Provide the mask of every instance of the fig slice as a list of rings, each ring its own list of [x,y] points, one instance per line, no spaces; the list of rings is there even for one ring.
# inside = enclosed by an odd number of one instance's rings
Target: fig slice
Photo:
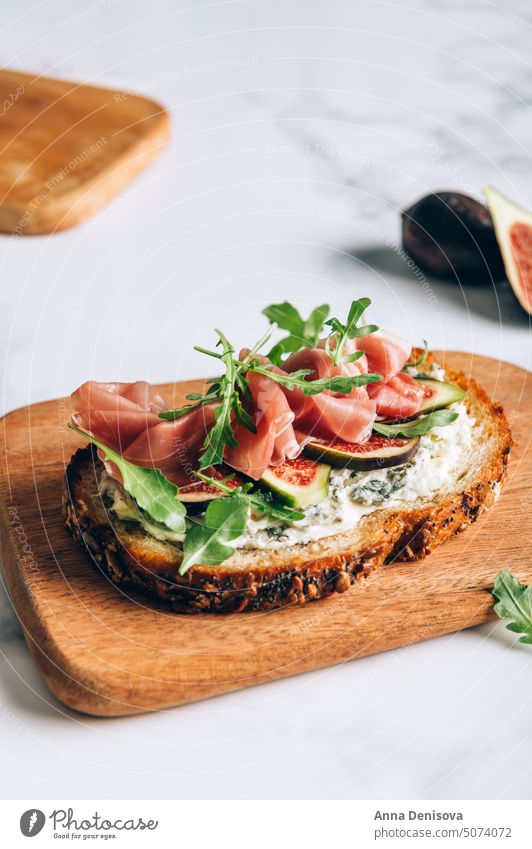
[[[418,450],[420,437],[410,438],[390,438],[373,434],[366,443],[349,443],[340,441],[328,442],[324,440],[316,440],[306,445],[304,452],[316,459],[324,461],[336,467],[352,469],[358,471],[367,471],[403,465],[410,461]]]
[[[505,265],[506,275],[515,294],[521,306],[528,314],[532,316],[532,214],[516,204],[492,187],[486,187],[485,194],[493,221],[497,238]]]
[[[292,507],[301,508],[315,505],[327,498],[330,466],[300,456],[281,465],[267,468],[259,482],[268,489],[282,502]]]
[[[436,380],[428,378],[415,378],[424,389],[424,399],[417,414],[444,408],[453,403],[462,401],[466,395],[465,391],[455,384]]]
[[[426,195],[402,212],[402,230],[403,248],[420,268],[440,277],[472,283],[504,279],[504,266],[490,214],[486,206],[467,194],[453,191],[440,191]]]
[[[192,504],[206,502],[227,495],[222,490],[209,483],[198,480],[179,488],[178,499],[183,502]],[[224,479],[225,485],[232,489],[235,489],[244,484],[245,480],[230,468],[221,466],[222,467],[211,467],[206,470],[206,475],[219,481]]]

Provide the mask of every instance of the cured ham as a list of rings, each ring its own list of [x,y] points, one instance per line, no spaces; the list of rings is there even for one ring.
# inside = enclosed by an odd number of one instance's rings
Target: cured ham
[[[194,473],[199,468],[199,460],[206,434],[213,426],[215,419],[215,405],[209,404],[195,409],[174,421],[163,421],[159,418],[156,425],[145,430],[128,446],[122,452],[126,460],[143,467],[160,469],[167,478],[179,486],[193,483],[196,479]]]
[[[383,381],[353,388],[348,394],[326,390],[314,395],[305,395],[301,390],[282,387],[268,376],[250,370],[246,376],[249,393],[241,399],[255,427],[256,433],[233,420],[232,424],[237,445],[225,448],[224,460],[232,468],[257,481],[268,467],[281,465],[298,457],[305,445],[312,440],[340,440],[350,443],[364,443],[370,436],[376,416],[406,418],[418,413],[424,396],[423,389],[411,378],[401,371],[411,352],[411,346],[401,338],[385,331],[347,341],[342,354],[348,356],[359,350],[365,353],[358,360],[335,365],[321,341],[316,347],[304,348],[290,355],[281,368],[275,367],[275,371],[286,374],[305,369],[310,371],[308,379],[352,376],[374,372],[383,375]],[[160,469],[167,478],[179,486],[187,486],[197,481],[193,473],[198,469],[206,437],[216,421],[216,403],[209,403],[196,407],[174,421],[160,420],[159,413],[168,409],[165,401],[151,385],[144,381],[130,383],[89,381],[72,394],[73,413],[72,421],[78,427],[122,455],[127,460],[142,467]],[[265,357],[257,357],[262,365],[269,364]],[[109,465],[111,473],[118,477],[118,471]],[[249,352],[245,350],[240,355],[241,362]]]
[[[419,410],[425,395],[423,387],[407,374],[401,372],[388,380],[369,385],[368,394],[376,403],[378,415],[389,418],[407,418],[416,414]]]
[[[376,402],[369,397],[366,386],[356,387],[348,394],[337,393],[327,390],[315,395],[305,395],[299,390],[285,390],[290,406],[295,411],[295,427],[311,437],[332,439],[336,437],[351,442],[363,442],[370,435],[376,412]],[[291,355],[284,364],[284,371],[292,372],[302,369],[310,369],[313,373],[310,378],[329,378],[340,375],[353,376],[367,372],[367,364],[365,358],[335,366],[323,347],[302,349]]]
[[[412,347],[408,342],[398,335],[386,331],[380,330],[356,339],[357,348],[364,351],[367,359],[368,371],[377,373],[383,376],[384,381],[391,379],[400,372],[411,355]]]
[[[158,413],[167,409],[167,405],[158,392],[147,381],[139,381],[132,383],[87,381],[71,395],[73,409],[72,422],[76,426],[103,442],[114,450],[120,453],[138,436],[147,429],[159,423]]]
[[[269,466],[282,464],[289,459],[293,459],[299,455],[305,442],[304,438],[297,439],[293,425],[295,416],[280,386],[267,377],[252,372],[247,375],[252,398],[252,415],[256,429],[256,434],[241,425],[235,426],[236,447],[226,449],[225,460],[233,468],[257,480]]]

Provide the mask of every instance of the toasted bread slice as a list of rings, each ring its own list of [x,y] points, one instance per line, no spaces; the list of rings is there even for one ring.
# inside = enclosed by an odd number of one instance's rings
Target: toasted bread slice
[[[463,374],[447,369],[447,379],[468,390],[466,406],[476,421],[475,440],[454,480],[434,498],[422,498],[401,510],[383,507],[363,517],[352,530],[305,544],[292,545],[275,550],[237,550],[229,560],[218,566],[193,566],[181,577],[178,572],[182,556],[176,547],[147,535],[139,524],[121,521],[109,515],[98,491],[98,481],[103,467],[94,449],[89,445],[75,454],[66,471],[64,506],[67,527],[96,563],[115,583],[133,588],[161,599],[178,612],[218,611],[225,612],[265,609],[322,598],[334,592],[343,593],[361,576],[382,565],[397,560],[416,560],[429,554],[437,546],[474,522],[481,513],[494,504],[503,479],[512,442],[511,434],[502,407],[492,403],[482,388]]]

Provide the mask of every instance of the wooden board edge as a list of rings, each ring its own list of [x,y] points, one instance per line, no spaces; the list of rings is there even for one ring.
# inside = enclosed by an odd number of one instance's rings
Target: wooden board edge
[[[339,651],[336,661],[329,656],[323,663],[309,662],[297,657],[280,675],[278,671],[258,675],[242,684],[220,686],[216,683],[203,685],[202,692],[191,697],[187,692],[191,685],[170,685],[168,697],[158,702],[152,701],[146,705],[135,703],[135,687],[129,688],[127,698],[130,702],[124,701],[124,687],[120,686],[121,698],[102,696],[95,688],[99,679],[84,675],[83,669],[71,667],[69,659],[56,652],[53,644],[35,626],[36,622],[28,623],[32,629],[33,637],[24,628],[27,644],[48,687],[56,698],[71,708],[88,715],[106,717],[132,715],[154,710],[158,710],[287,677],[316,669],[338,665],[355,658],[375,654],[378,650],[365,652]],[[16,543],[9,531],[8,506],[3,497],[0,503],[0,543],[5,551],[11,552],[4,563],[9,589],[17,609],[26,609],[18,606],[18,599],[29,600],[29,607],[33,608],[34,601],[29,587],[15,566],[17,559]],[[431,623],[418,642],[474,626],[493,619],[493,600],[488,589],[475,587],[467,591],[478,595],[478,610],[473,620],[449,627],[437,622]],[[0,421],[3,423],[16,412],[22,415],[28,410],[27,406],[8,412]],[[390,641],[389,650],[408,644],[398,635],[396,642]],[[529,374],[525,369],[512,365],[513,369]],[[315,605],[328,604],[328,600],[323,600]],[[394,564],[383,568],[393,570]],[[39,402],[45,405],[54,402]],[[108,681],[105,686],[109,693]],[[476,355],[466,355],[472,358]]]

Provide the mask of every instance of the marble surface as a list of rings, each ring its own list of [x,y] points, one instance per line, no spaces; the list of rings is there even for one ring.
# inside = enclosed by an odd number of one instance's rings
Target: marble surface
[[[201,374],[204,365],[190,345],[208,342],[215,323],[243,344],[262,330],[262,306],[287,297],[303,308],[328,300],[340,314],[354,296],[370,294],[379,323],[416,340],[427,335],[432,346],[490,354],[527,367],[531,359],[530,330],[506,286],[466,288],[420,279],[393,245],[398,239],[399,210],[429,189],[455,187],[478,194],[490,182],[532,208],[530,57],[532,10],[527,0],[496,3],[479,0],[412,0],[408,3],[354,0],[304,0],[220,2],[31,2],[20,0],[15,11],[3,10],[0,43],[1,64],[147,92],[167,104],[172,116],[172,142],[162,157],[98,216],[77,229],[51,237],[0,239],[0,351],[3,410],[67,393],[88,377],[164,380]],[[95,720],[67,711],[52,699],[35,671],[7,597],[0,604],[0,705],[1,793],[7,797],[484,798],[529,798],[532,791],[531,647],[515,646],[504,627],[491,625],[388,654],[171,711],[126,720]]]

